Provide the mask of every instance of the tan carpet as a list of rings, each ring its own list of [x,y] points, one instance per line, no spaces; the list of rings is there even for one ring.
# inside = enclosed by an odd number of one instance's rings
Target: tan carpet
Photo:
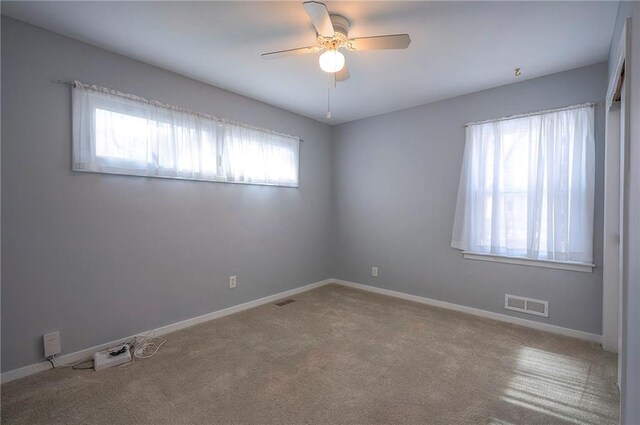
[[[436,424],[617,424],[616,357],[590,343],[334,285],[329,285],[294,297],[296,301],[285,306],[266,305],[168,335],[168,341],[157,356],[126,367],[108,369],[103,371],[60,369],[52,370],[2,385],[2,424]]]

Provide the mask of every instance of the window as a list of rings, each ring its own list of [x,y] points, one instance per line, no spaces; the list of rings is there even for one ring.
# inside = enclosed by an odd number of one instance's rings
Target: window
[[[75,82],[73,93],[73,170],[145,176],[298,187],[299,151],[299,139],[297,138],[222,120],[217,118],[125,94],[108,89]]]
[[[594,196],[594,106],[589,105],[522,117],[468,125],[466,131],[466,142],[455,217],[452,246],[466,252],[560,262],[592,263]]]

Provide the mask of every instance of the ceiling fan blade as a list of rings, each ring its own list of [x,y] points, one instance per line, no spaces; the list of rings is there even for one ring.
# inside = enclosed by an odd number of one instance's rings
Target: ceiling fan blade
[[[403,49],[407,48],[411,41],[408,34],[395,34],[393,35],[389,35],[366,37],[351,39],[346,43],[349,50],[364,50],[387,49]]]
[[[303,5],[306,11],[318,34],[319,34],[325,37],[333,37],[335,32],[326,6],[322,3],[314,1],[307,1],[303,3]]]
[[[311,46],[307,47],[271,52],[262,54],[261,57],[268,60],[282,58],[292,56],[298,56],[302,55],[316,53],[323,49],[318,46]]]
[[[343,68],[339,71],[335,73],[335,80],[338,82],[345,81],[349,79],[350,78],[350,74],[347,65],[345,64]]]

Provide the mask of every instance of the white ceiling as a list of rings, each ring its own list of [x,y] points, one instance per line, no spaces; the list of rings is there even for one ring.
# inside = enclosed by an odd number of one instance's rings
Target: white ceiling
[[[351,21],[350,37],[409,32],[412,42],[407,50],[345,52],[352,78],[332,91],[333,119],[326,120],[327,78],[317,64],[317,54],[271,61],[262,60],[259,55],[264,52],[314,45],[315,33],[300,1],[269,2],[2,2],[2,13],[50,30],[321,121],[336,124],[604,61],[607,57],[618,5],[617,1],[593,2],[356,2],[326,1],[330,13],[342,14]],[[522,67],[522,76],[517,79],[513,74],[514,67]]]

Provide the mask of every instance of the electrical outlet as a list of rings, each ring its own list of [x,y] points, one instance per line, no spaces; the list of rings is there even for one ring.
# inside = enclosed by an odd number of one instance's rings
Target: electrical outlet
[[[61,348],[60,335],[58,331],[43,335],[44,350],[45,358],[48,358],[61,352]]]
[[[232,288],[236,288],[237,278],[234,274],[234,276],[230,276],[229,281],[229,287]]]
[[[379,274],[378,267],[372,267],[372,270],[371,275],[374,277],[378,277]]]

